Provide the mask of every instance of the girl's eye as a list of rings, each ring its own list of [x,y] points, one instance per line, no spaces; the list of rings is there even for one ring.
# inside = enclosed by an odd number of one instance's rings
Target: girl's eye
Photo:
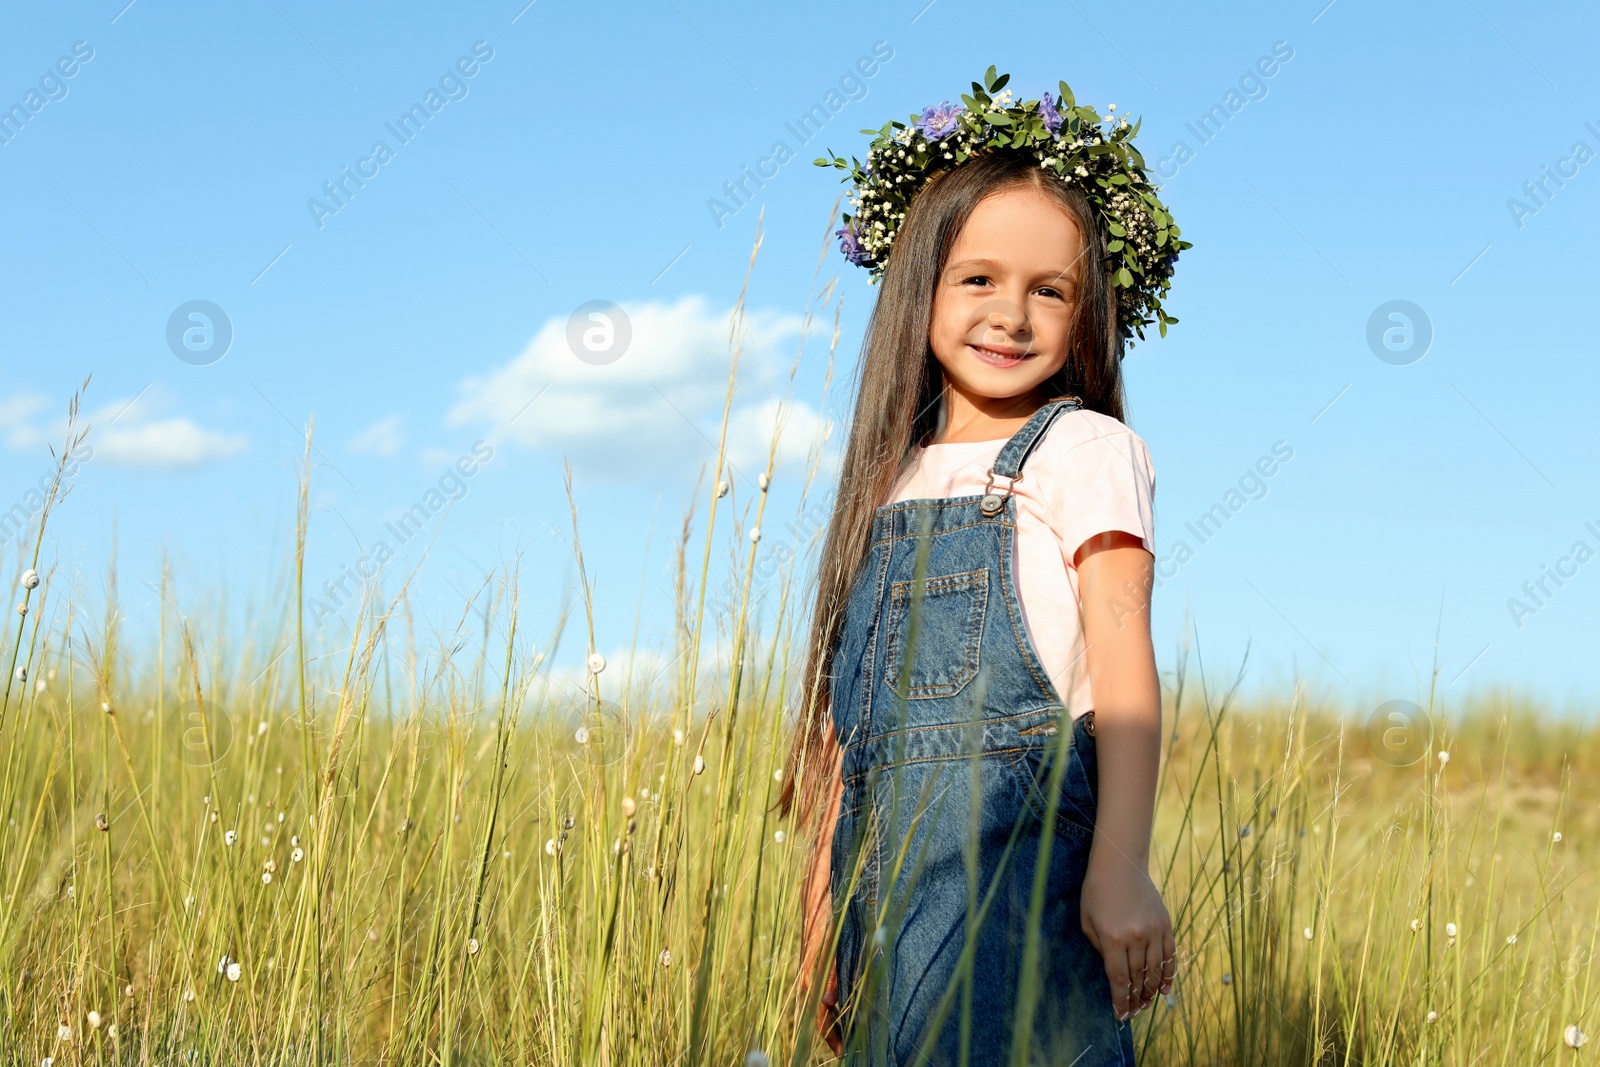
[[[1054,296],[1058,298],[1062,298],[1062,293],[1055,289],[1050,287],[1043,287],[1040,292]]]
[[[988,280],[986,276],[973,276],[965,280],[964,284],[968,284],[979,281],[986,281]]]

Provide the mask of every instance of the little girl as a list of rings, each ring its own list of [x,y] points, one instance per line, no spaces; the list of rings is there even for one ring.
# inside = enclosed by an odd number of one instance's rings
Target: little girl
[[[992,66],[962,107],[927,108],[914,124],[886,124],[855,178],[857,213],[840,232],[845,255],[883,283],[867,332],[851,431],[819,573],[799,722],[780,806],[817,831],[804,888],[802,988],[824,980],[818,1021],[832,1050],[856,1063],[1133,1065],[1130,1018],[1171,987],[1176,968],[1170,917],[1147,871],[1159,756],[1160,702],[1147,614],[1152,577],[1154,471],[1143,441],[1123,424],[1121,354],[1131,335],[1176,321],[1161,306],[1183,240],[1147,181],[1127,123],[1078,105],[1064,81],[1059,95],[1015,104]]]

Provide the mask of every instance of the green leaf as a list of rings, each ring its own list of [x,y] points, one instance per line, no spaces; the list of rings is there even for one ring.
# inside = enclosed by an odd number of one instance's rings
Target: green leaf
[[[986,86],[987,84],[992,92],[999,87],[994,84],[997,70],[996,65],[990,65],[985,73],[984,79]]]
[[[1111,176],[1110,182],[1115,185],[1126,185],[1129,180],[1126,174],[1119,173]]]
[[[976,112],[980,112],[983,110],[979,103],[973,97],[964,93],[960,95],[962,101],[969,111]],[[978,87],[974,86],[975,90]]]
[[[1114,275],[1114,280],[1117,285],[1123,287],[1131,287],[1133,283],[1132,275],[1126,267],[1118,268]]]
[[[1001,91],[1010,79],[1010,73],[1001,75],[997,80],[992,81],[989,86],[990,93]],[[990,71],[995,70],[991,65]]]
[[[1013,120],[1008,116],[1003,113],[993,113],[984,115],[984,119],[994,126],[1001,127],[1008,127],[1013,125]]]
[[[1076,101],[1073,92],[1065,81],[1062,80],[1058,82],[1059,93],[1062,100],[1062,105],[1068,109],[1072,109],[1076,107]]]
[[[1107,251],[1113,253],[1120,251],[1124,246],[1124,242],[1119,239],[1108,242]]]
[[[1126,231],[1124,227],[1115,221],[1107,219],[1106,224],[1107,231],[1114,237],[1126,237]]]

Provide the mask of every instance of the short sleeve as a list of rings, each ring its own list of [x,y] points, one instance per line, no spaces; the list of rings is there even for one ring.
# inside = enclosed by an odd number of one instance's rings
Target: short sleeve
[[[1042,502],[1059,540],[1065,565],[1073,568],[1075,555],[1085,541],[1104,532],[1122,531],[1140,539],[1145,550],[1155,553],[1153,505],[1155,474],[1148,448],[1140,437],[1116,419],[1095,412],[1079,411],[1057,419],[1035,450],[1041,453],[1029,461],[1042,460],[1048,477],[1034,487],[1046,498]]]

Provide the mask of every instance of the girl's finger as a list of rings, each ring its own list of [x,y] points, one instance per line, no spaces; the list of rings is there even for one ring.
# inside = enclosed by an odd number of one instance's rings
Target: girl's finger
[[[1175,941],[1169,924],[1164,933],[1163,942],[1164,949],[1161,992],[1168,995],[1171,991],[1177,970]]]
[[[1126,1018],[1133,1008],[1130,1002],[1129,989],[1131,981],[1128,957],[1125,950],[1115,950],[1102,953],[1112,997],[1113,1007],[1119,1020]]]
[[[1142,964],[1143,972],[1144,1001],[1148,1006],[1161,991],[1163,950],[1164,942],[1162,937],[1156,936],[1148,939],[1145,945],[1144,955]]]

